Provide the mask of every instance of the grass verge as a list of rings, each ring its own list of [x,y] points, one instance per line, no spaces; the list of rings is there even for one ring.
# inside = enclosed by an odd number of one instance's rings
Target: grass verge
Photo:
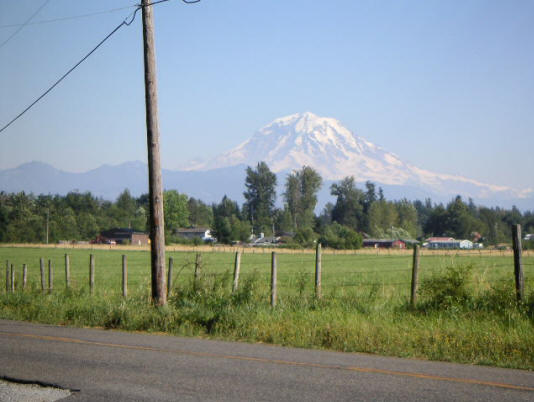
[[[0,296],[0,318],[77,326],[93,326],[126,330],[166,332],[170,334],[267,343],[306,348],[319,348],[349,352],[363,352],[387,355],[534,370],[534,294],[520,307],[515,301],[512,283],[502,282],[476,292],[466,284],[471,283],[472,269],[468,266],[451,266],[422,282],[418,308],[412,310],[404,299],[384,297],[376,286],[340,292],[334,288],[318,301],[304,288],[286,295],[273,310],[268,304],[268,290],[259,274],[248,275],[242,282],[238,291],[232,295],[230,274],[200,277],[199,282],[187,281],[178,284],[166,308],[156,308],[151,305],[147,284],[141,284],[131,291],[131,296],[125,299],[114,293],[103,290],[91,297],[86,288],[56,291],[52,294],[43,294],[34,284],[26,292],[8,293]]]

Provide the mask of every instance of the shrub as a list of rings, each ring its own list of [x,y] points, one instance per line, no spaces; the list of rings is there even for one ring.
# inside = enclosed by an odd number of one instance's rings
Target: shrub
[[[473,265],[461,265],[459,266],[450,266],[446,268],[444,273],[436,274],[430,278],[422,282],[419,292],[423,300],[422,308],[448,309],[454,306],[463,306],[472,298],[468,290],[467,284],[471,278]]]
[[[334,222],[334,223],[326,227],[320,239],[320,241],[324,246],[337,249],[358,249],[362,247],[363,240],[361,235],[350,228]]]

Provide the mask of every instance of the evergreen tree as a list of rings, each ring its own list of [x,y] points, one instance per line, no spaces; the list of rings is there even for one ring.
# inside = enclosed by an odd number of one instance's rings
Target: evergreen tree
[[[322,178],[313,168],[305,166],[300,170],[296,170],[287,177],[286,182],[286,191],[284,195],[289,211],[293,219],[294,230],[305,228],[312,228],[315,216],[314,211],[317,201],[317,193],[322,183]]]
[[[249,166],[246,171],[246,179],[245,183],[246,189],[244,195],[246,202],[246,209],[248,213],[248,218],[252,224],[255,233],[271,233],[272,229],[274,207],[276,195],[276,175],[272,173],[265,162],[259,162],[254,170]]]
[[[332,211],[332,220],[340,224],[351,228],[355,230],[363,230],[364,222],[364,216],[363,205],[365,196],[363,192],[355,187],[354,177],[346,177],[338,184],[332,184],[331,189],[331,195],[336,196],[336,202]]]
[[[234,241],[247,241],[251,232],[251,227],[249,223],[241,219],[241,216],[237,202],[231,200],[225,195],[219,204],[214,204],[212,208],[213,210],[213,216],[212,233],[218,242],[230,244]]]
[[[187,206],[188,198],[185,194],[181,194],[175,190],[168,190],[163,192],[164,204],[164,219],[165,229],[167,233],[171,233],[182,227],[189,227],[189,211]]]

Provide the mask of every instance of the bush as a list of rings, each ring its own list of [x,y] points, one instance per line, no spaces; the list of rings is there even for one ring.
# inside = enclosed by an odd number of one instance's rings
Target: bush
[[[186,238],[182,236],[170,234],[166,234],[166,245],[174,244],[191,245],[196,246],[201,245],[206,243],[201,239],[199,238]]]
[[[320,241],[324,246],[336,249],[358,249],[362,247],[363,239],[361,235],[352,229],[334,222],[334,223],[326,227],[320,239]]]
[[[312,229],[308,227],[309,228],[304,228],[298,229],[293,239],[294,241],[295,242],[304,247],[308,247],[309,248],[314,247],[315,241],[317,237],[315,233]]]
[[[471,278],[473,265],[461,265],[456,267],[452,266],[447,267],[444,274],[435,274],[430,278],[422,282],[419,292],[423,300],[422,308],[448,309],[454,306],[463,306],[472,299],[467,286],[468,283]]]

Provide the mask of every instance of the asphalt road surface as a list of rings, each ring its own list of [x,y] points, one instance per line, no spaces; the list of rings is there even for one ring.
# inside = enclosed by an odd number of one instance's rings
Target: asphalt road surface
[[[376,356],[364,354],[344,353],[289,348],[258,344],[215,341],[160,335],[132,333],[94,329],[69,328],[0,320],[0,377],[60,386],[75,391],[64,401],[185,401],[190,400],[213,401],[446,401],[534,401],[534,372]]]

